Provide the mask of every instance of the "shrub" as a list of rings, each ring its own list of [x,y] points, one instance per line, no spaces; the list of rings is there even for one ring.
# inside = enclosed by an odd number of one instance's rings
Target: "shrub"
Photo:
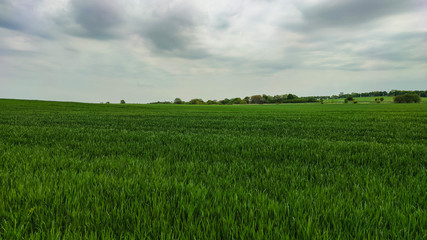
[[[261,104],[265,103],[265,99],[260,95],[255,95],[250,98],[250,103],[255,104]]]
[[[421,99],[419,95],[415,94],[410,94],[406,93],[408,94],[394,96],[393,99],[395,103],[417,103],[421,102]]]
[[[298,98],[298,96],[293,94],[288,94],[287,96],[287,100],[291,100],[297,98]]]
[[[179,98],[175,98],[174,103],[175,104],[183,104],[184,102]]]
[[[121,104],[125,104],[126,103],[125,100],[121,100],[120,103]]]
[[[204,101],[201,99],[191,99],[189,103],[192,104],[204,104]]]
[[[217,104],[219,103],[215,100],[208,100],[207,103],[208,105],[212,105]]]
[[[346,99],[345,98],[344,103],[348,103],[348,99]]]
[[[353,103],[356,104],[359,102],[357,100],[353,100]]]

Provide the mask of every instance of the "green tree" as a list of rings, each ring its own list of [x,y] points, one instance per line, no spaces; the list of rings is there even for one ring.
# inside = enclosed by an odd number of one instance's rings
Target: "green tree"
[[[292,100],[298,98],[298,96],[293,94],[288,94],[286,98],[288,100]]]
[[[121,100],[120,103],[121,104],[125,104],[126,103],[125,100]]]
[[[276,103],[281,103],[283,100],[283,96],[281,95],[276,95],[273,97],[273,101]]]
[[[421,100],[420,96],[416,94],[411,94],[407,93],[403,95],[398,95],[393,97],[394,102],[397,103],[417,103],[421,102]]]
[[[204,104],[204,101],[201,99],[191,99],[189,103],[192,104]]]
[[[223,100],[219,102],[224,105],[231,104],[231,100],[227,98],[226,98]]]
[[[251,97],[250,102],[250,103],[255,104],[261,104],[265,103],[265,99],[260,95],[255,95]]]
[[[238,97],[236,98],[232,98],[231,100],[231,104],[241,104],[239,103],[243,100],[242,99]]]
[[[219,103],[215,100],[208,100],[207,103],[208,105],[212,105],[217,104]]]
[[[175,98],[174,103],[175,104],[183,104],[184,102],[179,98]]]
[[[267,103],[274,103],[275,102],[273,97],[269,95],[263,94],[262,96],[264,99],[266,104]]]

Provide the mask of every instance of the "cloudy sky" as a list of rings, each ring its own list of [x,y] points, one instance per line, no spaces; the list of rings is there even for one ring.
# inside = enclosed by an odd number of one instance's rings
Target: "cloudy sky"
[[[91,102],[117,102],[121,99],[140,103],[162,100],[173,100],[176,96],[186,100],[193,98],[220,99],[227,97],[241,97],[264,93],[271,95],[293,93],[300,96],[337,94],[341,92],[352,92],[399,89],[427,89],[427,1],[422,0],[203,0],[166,1],[162,0],[0,0],[0,98],[12,98]]]

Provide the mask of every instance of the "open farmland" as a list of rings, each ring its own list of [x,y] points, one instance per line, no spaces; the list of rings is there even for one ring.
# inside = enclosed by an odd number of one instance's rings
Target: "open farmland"
[[[303,104],[219,106],[103,104],[93,104],[8,100],[0,100],[0,238],[8,239],[55,238],[76,239],[83,238],[190,239],[316,238],[333,239],[373,238],[384,239],[427,239],[427,104]]]

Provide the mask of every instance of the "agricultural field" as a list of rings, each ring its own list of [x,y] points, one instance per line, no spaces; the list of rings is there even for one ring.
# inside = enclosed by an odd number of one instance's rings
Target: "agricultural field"
[[[235,105],[225,106],[185,105],[98,104],[11,100],[2,99],[0,103],[0,239],[249,239],[427,239],[427,104],[321,104]]]

